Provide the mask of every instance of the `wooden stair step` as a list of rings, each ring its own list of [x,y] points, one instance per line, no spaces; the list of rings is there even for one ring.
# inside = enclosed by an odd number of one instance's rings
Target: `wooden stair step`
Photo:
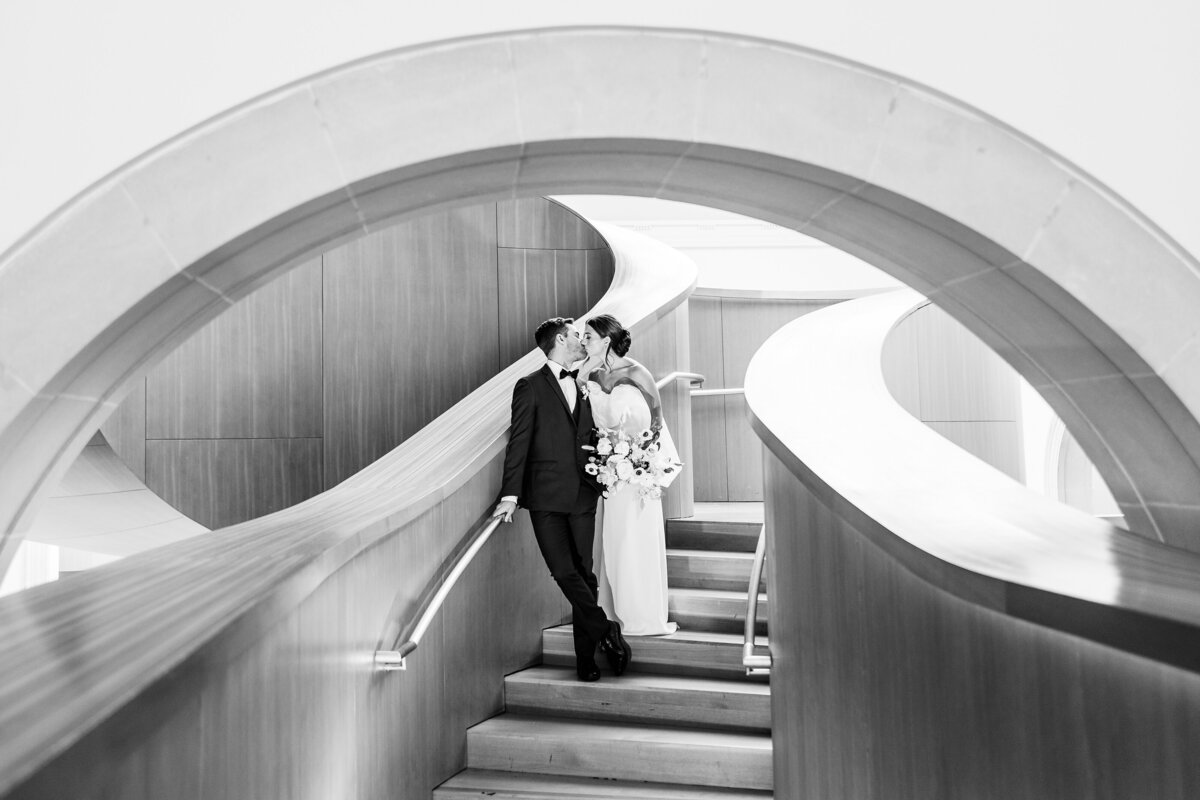
[[[672,519],[666,521],[666,546],[671,549],[710,550],[754,553],[762,526],[762,522],[747,522],[724,520],[708,520],[695,517]]]
[[[485,797],[501,800],[771,800],[773,794],[768,791],[641,782],[488,770],[467,769],[448,780],[434,791],[433,800],[480,800]]]
[[[753,553],[677,549],[667,550],[668,586],[683,588],[701,588],[746,591],[753,566]],[[760,591],[766,591],[765,569],[760,585]]]
[[[629,672],[646,672],[748,680],[764,680],[762,676],[747,677],[742,662],[742,636],[729,633],[687,630],[664,636],[627,638],[634,652]],[[571,624],[567,624],[543,630],[543,662],[552,665],[573,667],[575,663]],[[755,654],[767,655],[767,637],[757,636]],[[597,660],[602,670],[602,681],[610,677],[602,657]]]
[[[505,679],[505,703],[507,711],[512,713],[702,727],[725,730],[770,731],[770,695],[768,685],[741,681],[629,672],[622,676],[605,676],[601,681],[589,683],[579,681],[573,668],[542,665],[510,675]]]
[[[693,506],[693,517],[700,519],[719,521],[731,521],[754,522],[761,525],[765,518],[765,504],[761,501],[748,502],[744,501],[727,502],[705,501],[696,501]]]
[[[743,631],[747,610],[747,594],[744,588],[741,592],[720,590],[684,588],[670,588],[668,594],[668,616],[670,620],[677,622],[681,629],[717,631],[733,633]],[[767,630],[767,595],[759,594],[755,634],[764,635]]]
[[[471,768],[629,780],[753,789],[772,789],[772,739],[766,734],[705,731],[688,728],[623,724],[506,714],[485,721],[467,730],[467,766]]]

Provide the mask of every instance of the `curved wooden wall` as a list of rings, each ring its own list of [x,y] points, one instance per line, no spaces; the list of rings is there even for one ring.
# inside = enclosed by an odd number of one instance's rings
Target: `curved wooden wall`
[[[208,528],[226,527],[287,507],[332,487],[391,450],[533,347],[532,330],[550,315],[578,316],[597,302],[612,280],[612,254],[596,231],[571,211],[552,201],[535,197],[438,212],[371,233],[306,262],[237,303],[170,354],[141,381],[102,428],[127,463],[166,501]]]
[[[782,797],[851,797],[863,800],[926,800],[931,797],[1025,800],[1105,797],[1192,798],[1200,780],[1200,588],[1200,556],[1137,536],[1033,493],[933,433],[899,406],[885,388],[879,357],[889,331],[920,299],[908,291],[839,305],[796,321],[771,338],[755,357],[747,373],[747,395],[755,429],[764,440],[769,571],[775,792]],[[802,381],[817,379],[825,391],[805,393]]]
[[[1024,482],[1024,452],[1019,377],[999,356],[948,314],[932,304],[924,304],[902,319],[890,333],[881,355],[886,387],[901,406],[933,430],[1015,480]]]
[[[143,798],[292,800],[354,797],[363,800],[428,799],[432,788],[464,765],[466,727],[500,710],[502,677],[538,656],[541,628],[561,622],[567,611],[528,531],[526,514],[497,533],[455,589],[404,673],[374,674],[370,658],[392,613],[407,614],[468,529],[489,512],[498,494],[513,382],[542,365],[541,353],[530,353],[491,379],[394,450],[333,488],[307,501],[259,519],[134,556],[54,584],[34,588],[0,602],[0,731],[21,733],[0,737],[0,796],[7,798]],[[627,324],[657,370],[680,369],[669,361],[671,348],[652,345],[678,338],[676,309],[695,285],[695,267],[670,249],[617,229],[602,230],[615,255],[613,283],[595,310],[614,313]]]

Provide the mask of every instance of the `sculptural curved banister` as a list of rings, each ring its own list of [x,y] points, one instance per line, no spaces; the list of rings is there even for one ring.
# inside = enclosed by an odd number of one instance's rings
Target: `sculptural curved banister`
[[[495,500],[509,424],[509,402],[514,380],[540,367],[545,357],[535,350],[476,390],[390,453],[329,491],[274,514],[161,548],[0,600],[0,730],[23,732],[0,742],[0,796],[80,796],[118,778],[112,760],[168,752],[217,783],[229,775],[232,796],[259,796],[220,759],[240,759],[252,746],[254,762],[243,771],[268,770],[276,747],[289,753],[289,776],[309,790],[345,764],[294,757],[314,741],[353,752],[356,735],[376,746],[383,735],[364,717],[346,729],[342,715],[370,692],[380,726],[397,715],[398,691],[372,683],[371,657],[380,627],[396,617],[396,587],[405,586],[401,606],[419,605],[420,593],[462,541],[483,504]],[[543,569],[530,538],[487,551],[494,571],[475,577],[463,591],[522,592],[522,608],[481,607],[443,629],[433,653],[471,641],[475,652],[522,659],[512,643],[540,635],[540,627],[506,632],[499,643],[471,626],[499,632],[515,616],[525,621],[535,611],[546,625],[561,620],[557,590],[549,580],[529,587]],[[686,300],[696,280],[696,268],[687,258],[644,237],[617,229],[603,229],[615,259],[613,283],[593,312],[615,313],[639,335]],[[433,669],[411,681],[388,683],[429,693],[458,671]],[[280,728],[266,735],[240,715],[261,715],[267,707],[279,710]],[[275,796],[301,796],[299,786],[272,786]],[[196,736],[213,744],[203,761],[197,754]],[[221,750],[227,740],[246,744]]]
[[[885,387],[880,360],[882,344],[895,323],[924,300],[908,289],[840,304],[804,317],[781,329],[755,356],[746,376],[746,395],[753,426],[773,454],[826,505],[847,515],[869,540],[925,580],[972,603],[1200,673],[1200,555],[1151,541],[1034,493],[934,433],[899,406]]]

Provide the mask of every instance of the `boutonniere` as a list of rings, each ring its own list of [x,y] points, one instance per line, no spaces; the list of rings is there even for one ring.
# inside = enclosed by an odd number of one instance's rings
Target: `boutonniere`
[[[590,398],[590,391],[587,384],[579,385],[579,388],[582,398],[586,400]]]

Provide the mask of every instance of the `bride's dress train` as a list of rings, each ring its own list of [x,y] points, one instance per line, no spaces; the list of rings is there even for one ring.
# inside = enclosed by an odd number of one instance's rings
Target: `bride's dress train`
[[[594,556],[595,573],[599,582],[599,603],[610,618],[620,621],[625,636],[665,635],[676,632],[677,624],[668,621],[667,569],[664,526],[661,499],[643,501],[636,488],[626,485],[598,503]],[[598,427],[623,430],[633,435],[650,427],[650,410],[641,391],[631,384],[618,384],[609,395],[595,382],[588,383],[594,421]],[[660,434],[660,446],[677,457],[677,452],[664,426]]]

